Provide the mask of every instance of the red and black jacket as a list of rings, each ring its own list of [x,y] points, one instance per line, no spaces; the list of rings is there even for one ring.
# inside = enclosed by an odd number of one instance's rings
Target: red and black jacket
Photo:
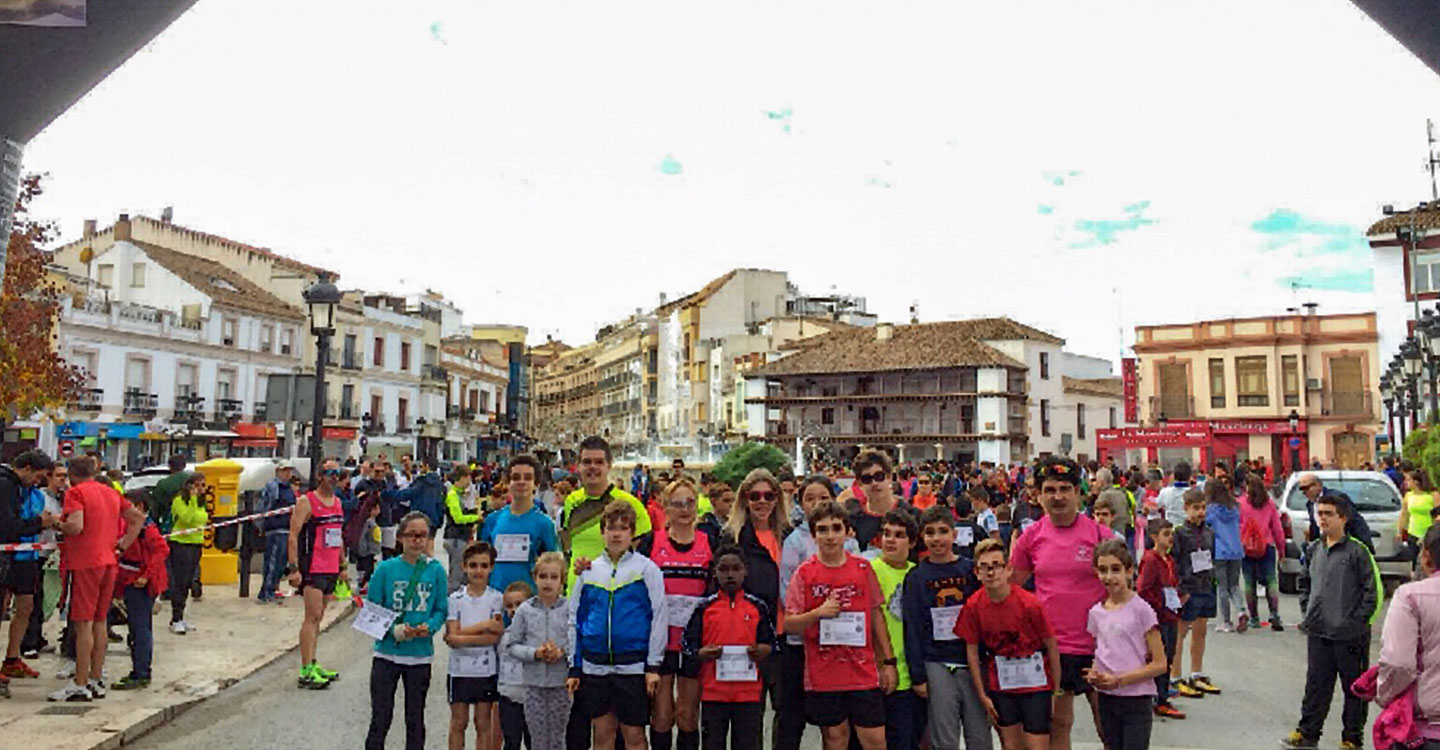
[[[734,597],[721,591],[699,602],[682,637],[681,652],[686,664],[685,673],[701,680],[701,700],[716,702],[757,702],[761,700],[763,685],[759,679],[745,682],[718,681],[715,674],[716,664],[714,660],[699,661],[698,652],[703,646],[748,646],[762,644],[769,645],[773,652],[777,645],[774,627],[774,614],[762,599],[741,589]]]
[[[141,576],[147,578],[146,591],[152,596],[157,597],[169,588],[166,564],[169,553],[169,546],[154,522],[147,520],[136,540],[125,550],[118,561],[117,586],[119,591],[133,584]]]

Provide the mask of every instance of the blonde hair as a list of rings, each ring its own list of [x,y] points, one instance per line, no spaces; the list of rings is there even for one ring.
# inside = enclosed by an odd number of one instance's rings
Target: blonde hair
[[[791,502],[789,497],[784,494],[776,477],[767,469],[761,467],[753,470],[745,477],[736,493],[736,499],[723,530],[726,536],[738,544],[740,537],[740,533],[749,519],[749,495],[754,486],[763,483],[769,484],[778,497],[770,519],[770,525],[776,540],[783,540],[790,530]]]
[[[668,500],[673,492],[681,488],[688,488],[696,498],[697,502],[700,493],[697,484],[687,476],[682,475],[665,486],[661,492],[661,496],[662,503]]]
[[[558,567],[561,574],[562,580],[565,576],[566,570],[566,562],[564,557],[560,552],[549,551],[539,555],[532,567],[531,575],[537,575],[541,568],[546,565],[554,565]]]

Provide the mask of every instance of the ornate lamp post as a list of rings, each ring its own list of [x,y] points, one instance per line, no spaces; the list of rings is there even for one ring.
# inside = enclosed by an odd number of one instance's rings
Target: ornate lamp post
[[[1396,453],[1394,407],[1394,390],[1387,373],[1380,378],[1380,391],[1386,415],[1386,421],[1387,433],[1390,437],[1390,445],[1392,458]]]
[[[1413,336],[1405,341],[1401,348],[1407,383],[1410,389],[1411,421],[1411,429],[1418,427],[1418,418],[1421,407],[1419,392],[1419,383],[1424,367],[1424,363],[1419,344]]]
[[[303,297],[309,309],[312,334],[316,335],[315,382],[315,396],[310,451],[311,466],[310,473],[310,487],[317,486],[322,460],[323,425],[327,393],[325,374],[331,338],[335,332],[335,320],[336,308],[343,297],[337,287],[330,282],[327,274],[321,274],[314,283],[304,291]]]

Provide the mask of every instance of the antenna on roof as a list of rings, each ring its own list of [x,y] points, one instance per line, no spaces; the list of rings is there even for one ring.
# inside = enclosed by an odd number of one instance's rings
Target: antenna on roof
[[[1427,154],[1426,167],[1430,173],[1432,188],[1432,200],[1440,200],[1440,190],[1437,190],[1436,171],[1437,164],[1440,164],[1440,156],[1437,156],[1435,149],[1436,137],[1432,121],[1427,117]]]
[[[919,323],[919,319],[918,310],[919,304],[918,300],[914,300],[909,308],[910,316],[910,323],[914,325]]]

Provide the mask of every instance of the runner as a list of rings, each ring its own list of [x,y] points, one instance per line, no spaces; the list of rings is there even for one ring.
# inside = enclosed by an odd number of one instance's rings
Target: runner
[[[54,524],[54,516],[44,510],[45,499],[40,487],[46,485],[54,464],[47,455],[38,451],[27,451],[17,456],[12,467],[0,467],[0,542],[32,542],[38,540],[40,532]],[[9,558],[8,567],[0,560],[0,587],[12,594],[13,606],[1,680],[8,678],[36,678],[38,673],[22,661],[20,652],[21,642],[28,627],[41,573],[38,555],[34,550],[0,554]]]
[[[1074,719],[1074,695],[1085,695],[1096,718],[1095,727],[1100,727],[1097,702],[1082,673],[1093,666],[1096,642],[1087,630],[1087,612],[1105,596],[1105,589],[1092,568],[1092,553],[1097,544],[1112,537],[1111,532],[1078,512],[1080,469],[1074,461],[1052,455],[1042,460],[1035,475],[1039,500],[1047,515],[1027,527],[1018,537],[1012,553],[1012,583],[1022,586],[1033,577],[1037,596],[1050,619],[1060,650],[1061,668],[1052,712],[1051,749],[1068,750]]]
[[[507,469],[510,500],[507,507],[486,516],[479,534],[480,540],[490,543],[497,551],[497,560],[490,580],[491,586],[503,592],[515,581],[524,581],[534,590],[535,584],[532,575],[532,566],[541,554],[560,550],[554,522],[535,506],[534,497],[539,461],[531,455],[523,454],[512,458]]]
[[[599,520],[607,504],[615,500],[623,500],[632,505],[637,515],[635,537],[650,533],[651,525],[648,513],[642,503],[632,495],[610,484],[611,449],[607,441],[597,436],[584,438],[579,447],[579,464],[581,488],[574,491],[565,499],[561,525],[561,542],[572,559],[582,557],[593,561],[603,553],[605,546]],[[568,572],[567,591],[574,583],[577,575],[573,568]]]
[[[330,459],[323,464],[316,489],[297,499],[290,523],[287,576],[289,584],[302,592],[305,611],[299,633],[299,643],[301,659],[298,686],[307,689],[323,689],[339,678],[339,673],[319,666],[316,656],[319,628],[327,604],[326,597],[333,594],[341,571],[343,512],[339,498],[335,495],[335,484],[342,472],[337,461]]]
[[[447,492],[446,503],[448,518],[445,525],[443,547],[447,555],[449,593],[453,593],[466,584],[466,573],[463,563],[463,554],[475,536],[475,527],[481,518],[471,491],[472,481],[470,473],[461,465],[452,469],[450,476],[450,486]]]

